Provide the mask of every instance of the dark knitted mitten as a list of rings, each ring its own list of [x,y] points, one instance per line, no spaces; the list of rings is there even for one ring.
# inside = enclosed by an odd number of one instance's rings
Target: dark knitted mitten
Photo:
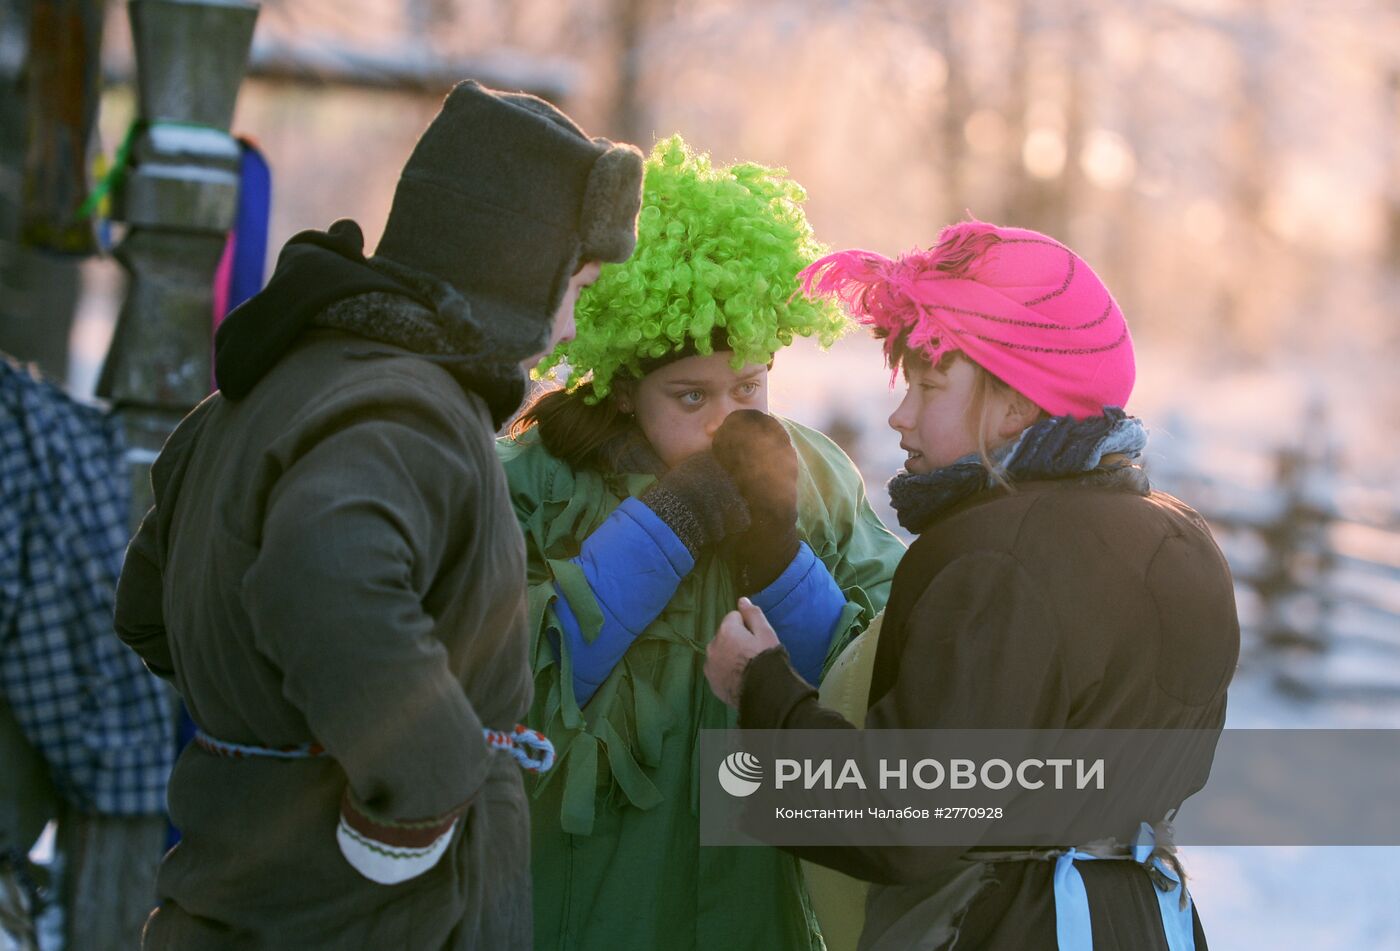
[[[797,491],[798,461],[795,449],[784,427],[774,417],[755,410],[741,410],[730,413],[717,432],[711,449],[715,457],[732,476],[749,508],[751,527],[732,545],[741,593],[753,593],[771,585],[796,556],[799,545],[797,529]]]
[[[698,557],[701,550],[717,544],[727,536],[743,531],[750,523],[746,504],[730,474],[718,463],[709,451],[692,455],[667,472],[640,496],[640,500],[659,516],[686,546],[694,557]]]

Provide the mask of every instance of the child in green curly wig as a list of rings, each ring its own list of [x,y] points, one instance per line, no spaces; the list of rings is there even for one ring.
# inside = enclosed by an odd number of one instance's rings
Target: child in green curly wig
[[[568,361],[567,385],[539,398],[498,445],[527,547],[535,691],[533,718],[559,750],[557,765],[537,782],[532,811],[536,945],[585,949],[750,947],[808,949],[822,946],[795,860],[771,848],[701,849],[692,798],[698,730],[734,726],[733,713],[707,688],[703,673],[706,642],[741,596],[764,608],[802,676],[817,684],[830,661],[882,609],[902,546],[871,511],[855,466],[830,440],[813,430],[767,414],[767,378],[776,353],[800,335],[831,344],[847,327],[837,309],[798,294],[797,274],[821,252],[801,207],[806,193],[782,170],[749,163],[718,167],[674,136],[657,144],[646,164],[637,249],[624,265],[607,265],[577,303],[577,324],[541,368]]]
[[[801,208],[807,193],[782,170],[749,163],[715,169],[707,155],[693,152],[678,135],[657,143],[646,165],[637,250],[625,264],[607,267],[576,309],[577,337],[560,345],[540,366],[540,373],[567,359],[570,390],[588,380],[592,398],[607,396],[616,377],[639,379],[658,360],[727,349],[734,365],[765,363],[797,336],[816,337],[827,347],[848,328],[844,316],[828,303],[797,295],[797,274],[822,252]]]

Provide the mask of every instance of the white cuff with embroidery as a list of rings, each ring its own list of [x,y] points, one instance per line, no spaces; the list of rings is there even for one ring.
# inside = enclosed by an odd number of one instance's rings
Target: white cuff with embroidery
[[[406,837],[415,841],[385,842],[353,827],[342,811],[336,834],[337,842],[342,853],[351,866],[364,877],[379,884],[392,885],[412,879],[432,869],[438,862],[446,851],[459,820],[454,818],[437,837],[425,842],[422,835]]]

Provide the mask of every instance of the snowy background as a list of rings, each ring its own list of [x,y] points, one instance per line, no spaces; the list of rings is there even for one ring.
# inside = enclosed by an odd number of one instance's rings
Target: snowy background
[[[443,92],[432,75],[473,75],[551,92],[590,132],[644,144],[677,130],[718,159],[783,164],[810,192],[807,210],[819,237],[833,247],[866,247],[888,254],[932,243],[940,226],[965,215],[1042,229],[1070,243],[1103,275],[1124,307],[1136,340],[1140,378],[1129,410],[1148,422],[1152,478],[1211,517],[1238,578],[1245,641],[1229,727],[1400,727],[1400,308],[1400,7],[1391,0],[686,0],[265,0],[233,129],[257,138],[274,168],[272,252],[292,233],[352,215],[375,243],[401,164]],[[1258,848],[1187,848],[1187,864],[1213,948],[1400,948],[1400,848]],[[864,471],[873,503],[888,516],[883,484],[900,463],[897,441],[883,423],[897,401],[873,342],[851,337],[824,355],[802,343],[780,355],[771,381],[773,409],[838,435]],[[73,331],[71,385],[90,393],[124,285],[112,260],[86,261]],[[121,3],[112,5],[103,51],[112,77],[99,120],[109,151],[132,117],[129,41]]]

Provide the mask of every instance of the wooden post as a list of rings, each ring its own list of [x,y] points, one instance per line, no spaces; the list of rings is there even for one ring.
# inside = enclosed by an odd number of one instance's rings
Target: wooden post
[[[258,5],[244,0],[130,0],[128,7],[137,62],[138,123],[134,128],[123,176],[113,194],[116,218],[129,229],[115,254],[131,277],[98,392],[111,402],[124,423],[132,490],[130,521],[133,529],[150,504],[149,464],[178,420],[209,393],[211,385],[213,276],[237,210],[239,147],[228,131],[246,64]],[[92,951],[135,948],[144,921],[155,903],[155,872],[165,839],[165,817],[69,816],[60,821],[60,847],[66,855],[67,946]]]
[[[80,259],[69,255],[89,252],[92,230],[75,214],[84,197],[87,135],[97,103],[97,44],[102,17],[101,0],[74,0],[65,4],[47,0],[0,0],[0,349],[22,361],[36,363],[48,378],[61,381],[67,377],[68,339],[78,297]]]
[[[239,147],[227,131],[246,64],[258,6],[242,0],[131,0],[129,8],[137,64],[138,118],[123,179],[114,194],[116,219],[127,223],[128,232],[115,254],[130,275],[127,294],[98,389],[123,419],[131,468],[133,529],[150,504],[149,465],[176,422],[210,392],[212,349],[212,279],[237,209]]]
[[[1318,485],[1330,477],[1333,459],[1325,442],[1280,449],[1276,456],[1277,489],[1285,500],[1277,521],[1259,529],[1268,549],[1268,560],[1256,587],[1267,609],[1263,633],[1266,646],[1283,649],[1300,648],[1318,653],[1329,647],[1329,617],[1331,609],[1330,576],[1336,560],[1328,535],[1332,517]],[[1320,402],[1312,402],[1307,409],[1301,431],[1309,434],[1326,433],[1326,411]]]

